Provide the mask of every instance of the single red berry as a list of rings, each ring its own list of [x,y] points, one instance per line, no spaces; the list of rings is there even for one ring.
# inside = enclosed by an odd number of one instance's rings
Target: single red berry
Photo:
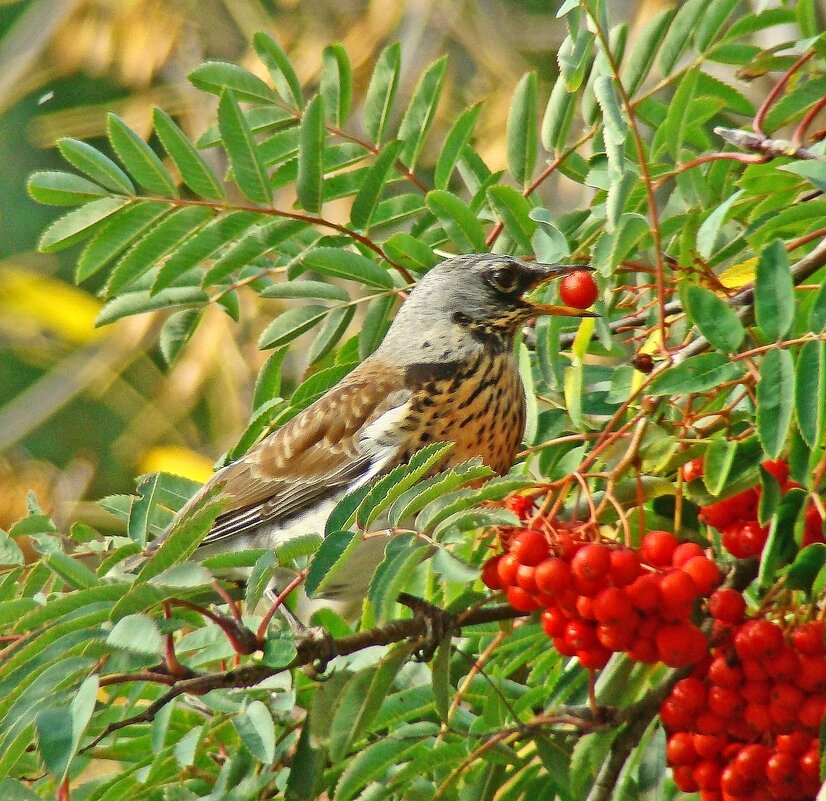
[[[692,542],[685,542],[679,544],[675,549],[672,555],[672,564],[674,567],[681,568],[692,558],[698,556],[704,556],[703,548],[699,544]]]
[[[682,472],[683,478],[687,483],[698,479],[702,477],[704,470],[703,457],[697,457],[682,465]]]
[[[780,652],[777,653],[770,659],[764,663],[764,667],[769,675],[776,680],[783,681],[796,681],[798,677],[800,669],[800,660],[796,651],[791,647],[784,645]]]
[[[659,628],[656,635],[656,644],[659,657],[665,664],[671,667],[680,667],[693,664],[700,660],[707,651],[707,643],[704,635],[696,626],[687,622],[676,623],[667,624]]]
[[[738,558],[747,558],[760,555],[768,538],[768,527],[762,526],[756,521],[749,521],[741,524],[739,537],[740,553],[734,555]]]
[[[677,682],[672,690],[670,697],[677,703],[684,707],[692,714],[696,713],[705,708],[707,695],[705,683],[697,678],[688,677]]]
[[[666,749],[666,754],[669,764],[674,765],[690,765],[697,761],[698,755],[692,742],[692,735],[687,732],[677,732],[668,738]]]
[[[576,655],[583,667],[592,670],[597,670],[605,667],[611,656],[611,651],[603,647],[598,642],[590,648],[577,651]]]
[[[629,548],[622,548],[618,549],[612,549],[610,553],[610,564],[609,577],[612,583],[618,587],[623,587],[634,581],[641,574],[641,565],[639,557],[636,551]]]
[[[796,756],[801,756],[809,749],[812,738],[807,733],[800,731],[778,735],[775,739],[775,747],[778,752],[789,753]]]
[[[804,516],[804,528],[802,542],[802,547],[818,542],[822,543],[826,541],[826,536],[824,536],[824,520],[815,504],[811,501],[806,508]]]
[[[803,703],[805,699],[804,693],[790,682],[774,683],[770,691],[769,703],[785,710],[793,711],[796,715]]]
[[[765,772],[769,783],[773,785],[784,785],[795,784],[797,781],[797,773],[799,769],[798,760],[791,754],[779,752],[774,752],[767,761]]]
[[[589,582],[604,580],[610,569],[610,551],[606,546],[594,543],[589,543],[577,551],[571,562],[572,571],[576,577]]]
[[[537,587],[535,579],[535,568],[521,563],[517,571],[517,585],[527,592],[533,595],[537,593]]]
[[[631,646],[633,637],[633,629],[625,627],[621,625],[613,625],[599,624],[597,627],[597,637],[601,645],[610,650],[616,652],[623,651]]]
[[[817,748],[806,751],[800,758],[800,763],[801,771],[806,779],[813,779],[819,782],[820,764],[820,755]]]
[[[594,279],[589,271],[581,270],[567,274],[563,277],[559,285],[560,296],[564,304],[579,309],[585,309],[593,305],[598,296],[598,288]]]
[[[739,770],[735,765],[729,764],[722,770],[720,786],[723,791],[731,796],[740,797],[744,796],[750,790],[753,783],[753,778]]]
[[[697,732],[701,734],[720,736],[724,735],[727,729],[727,720],[707,710],[702,712],[696,716],[695,725]]]
[[[651,565],[659,567],[665,567],[671,564],[673,555],[678,543],[673,534],[665,531],[655,530],[645,534],[641,542],[641,553],[643,560]]]
[[[710,681],[715,685],[723,687],[739,687],[743,681],[743,671],[735,665],[730,665],[724,656],[717,656],[713,660],[708,669],[708,676]]]
[[[826,715],[826,698],[819,696],[809,696],[804,702],[798,712],[798,720],[809,729],[819,731],[821,725]]]
[[[536,566],[550,555],[548,543],[544,535],[534,530],[526,529],[517,534],[510,543],[510,551],[522,565]]]
[[[674,609],[680,609],[692,603],[698,595],[698,588],[692,577],[682,569],[675,569],[661,577],[660,588],[664,604],[668,607]]]
[[[595,626],[587,621],[574,619],[567,622],[565,630],[564,637],[569,646],[576,651],[590,649],[598,644]]]
[[[809,656],[822,656],[824,653],[824,636],[826,635],[824,622],[819,620],[801,624],[792,631],[791,640],[793,647],[802,654]]]
[[[748,658],[741,661],[741,667],[746,680],[753,682],[768,682],[769,676],[763,664],[754,658]]]
[[[501,587],[504,589],[511,586],[515,586],[517,573],[520,563],[516,556],[512,552],[502,556],[497,563],[497,572]]]
[[[553,645],[555,649],[560,655],[572,657],[576,655],[576,649],[571,648],[564,637],[553,637]]]
[[[767,681],[746,681],[740,690],[743,697],[747,702],[761,704],[768,704],[770,697],[771,684]]]
[[[822,692],[826,691],[826,659],[819,656],[799,656],[800,671],[797,680],[798,685],[803,689],[809,692]]]
[[[495,555],[487,560],[482,566],[481,577],[483,584],[492,590],[499,590],[503,589],[503,584],[498,573],[498,565],[503,555]]]
[[[550,557],[537,564],[535,571],[535,580],[539,591],[551,595],[556,595],[572,588],[573,584],[573,578],[570,567],[567,562],[557,557]]]
[[[607,587],[600,591],[593,600],[593,610],[595,617],[600,623],[609,624],[618,624],[632,615],[633,611],[631,603],[625,591],[616,587]]]
[[[773,751],[763,744],[750,744],[742,748],[735,759],[735,762],[741,770],[748,775],[753,775],[758,777],[763,774],[767,762]]]
[[[659,710],[659,714],[663,725],[668,729],[674,731],[683,731],[688,729],[692,724],[693,720],[693,716],[674,701],[669,698],[662,703]]]
[[[781,650],[784,644],[782,630],[772,622],[764,619],[747,621],[739,630],[734,639],[735,650],[742,660],[765,660]]]
[[[707,596],[722,582],[722,575],[716,564],[710,559],[703,555],[699,555],[692,558],[683,564],[681,569],[693,579],[698,591],[701,596]]]
[[[727,744],[726,736],[718,734],[703,734],[696,732],[691,735],[694,748],[700,759],[707,759],[716,758]]]
[[[558,607],[547,607],[542,612],[540,616],[541,625],[546,633],[551,637],[560,637],[564,635],[565,628],[567,624],[567,618]]]
[[[596,578],[590,579],[586,578],[581,575],[574,574],[574,589],[581,595],[591,597],[596,596],[606,585],[606,577]]]
[[[530,612],[539,608],[539,603],[527,592],[519,586],[509,586],[506,591],[508,601],[513,608],[519,611]]]
[[[715,760],[702,760],[693,766],[694,777],[700,790],[717,790],[720,786],[721,771],[719,763]]]
[[[695,793],[699,788],[694,777],[693,770],[691,765],[686,764],[684,765],[678,765],[673,768],[672,774],[674,783],[681,792],[686,793]]]
[[[727,718],[732,716],[740,712],[744,705],[743,696],[735,689],[716,686],[712,686],[708,692],[708,704],[709,710],[720,717]]]
[[[701,508],[699,516],[702,521],[713,526],[721,531],[735,522],[753,520],[757,518],[756,511],[759,498],[756,489],[750,489],[743,492]]]
[[[596,617],[593,606],[593,598],[586,595],[581,595],[577,597],[576,608],[579,617],[589,621],[596,621]]]
[[[644,612],[656,610],[662,605],[662,598],[659,577],[652,573],[643,573],[624,589],[628,597],[634,607]]]
[[[772,726],[772,719],[770,715],[768,706],[764,704],[748,703],[744,713],[744,720],[759,732],[766,732],[770,730]]]
[[[716,619],[729,624],[736,624],[742,622],[746,608],[746,603],[741,593],[730,588],[716,590],[710,597],[708,603],[709,613]]]

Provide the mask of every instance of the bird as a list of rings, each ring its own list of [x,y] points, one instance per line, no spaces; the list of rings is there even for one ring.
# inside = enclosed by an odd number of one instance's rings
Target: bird
[[[323,530],[328,515],[344,495],[391,471],[429,443],[452,442],[452,448],[437,468],[444,469],[476,457],[498,474],[505,474],[512,465],[526,429],[525,393],[514,354],[515,335],[528,320],[543,314],[585,318],[593,313],[569,307],[531,302],[525,295],[535,288],[584,266],[529,262],[507,255],[480,253],[449,257],[430,269],[411,290],[377,349],[321,397],[238,459],[218,470],[181,509],[165,532],[149,546],[156,550],[181,519],[192,514],[208,502],[219,504],[220,513],[196,550],[195,559],[229,551],[259,548],[272,549],[295,536]],[[341,574],[325,585],[323,598],[360,603],[376,565],[381,561],[387,539],[366,539]]]

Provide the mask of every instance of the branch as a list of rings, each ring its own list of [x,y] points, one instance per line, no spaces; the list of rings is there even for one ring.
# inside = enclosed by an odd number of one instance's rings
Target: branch
[[[784,157],[806,160],[823,160],[823,157],[806,148],[799,146],[789,140],[774,139],[758,134],[737,129],[733,129],[717,126],[713,131],[728,143],[743,150],[749,150],[771,158]],[[722,154],[731,156],[736,154]]]

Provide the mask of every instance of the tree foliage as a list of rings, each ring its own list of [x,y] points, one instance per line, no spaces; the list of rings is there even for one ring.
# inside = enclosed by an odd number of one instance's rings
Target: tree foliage
[[[44,231],[39,247],[47,253],[78,245],[77,280],[106,274],[99,324],[162,310],[161,352],[170,364],[181,355],[211,303],[238,321],[242,291],[287,302],[258,339],[272,354],[261,372],[248,428],[224,459],[232,460],[315,400],[377,347],[407,289],[446,253],[492,250],[544,261],[590,261],[600,286],[596,320],[540,319],[517,346],[531,410],[525,450],[510,475],[478,484],[490,471],[475,462],[424,479],[444,446],[433,446],[333,511],[325,532],[312,532],[274,552],[248,551],[186,562],[219,509],[210,506],[188,519],[135,576],[122,563],[163,530],[197,485],[162,473],[139,478],[136,493],[99,501],[123,522],[119,534],[103,534],[78,524],[64,537],[37,507],[0,539],[7,569],[0,580],[0,775],[5,796],[103,799],[404,798],[626,798],[675,796],[654,704],[673,677],[663,665],[643,668],[617,655],[601,673],[590,707],[588,673],[553,649],[536,620],[498,621],[519,615],[503,605],[479,609],[488,597],[477,576],[499,530],[519,523],[501,501],[524,491],[564,518],[586,519],[633,543],[647,529],[664,528],[713,546],[728,565],[713,531],[698,521],[697,508],[763,481],[759,459],[786,456],[801,493],[797,501],[764,491],[760,519],[773,527],[749,600],[766,590],[791,592],[797,606],[823,597],[825,548],[800,548],[805,493],[822,503],[826,410],[825,147],[809,135],[824,104],[826,47],[808,0],[752,13],[733,0],[693,1],[660,13],[630,39],[624,25],[611,26],[608,3],[568,0],[559,10],[570,31],[558,54],[559,76],[547,91],[530,72],[514,88],[507,126],[507,171],[490,170],[475,141],[476,104],[443,129],[433,124],[448,64],[441,58],[423,72],[409,97],[400,96],[401,49],[391,44],[378,57],[364,98],[355,96],[348,53],[336,44],[323,50],[319,84],[303,87],[281,46],[266,33],[253,38],[267,81],[236,64],[208,61],[189,75],[193,86],[217,98],[216,124],[192,143],[164,110],[155,111],[153,147],[114,114],[109,117],[107,152],[67,137],[58,146],[72,171],[35,173],[28,190],[41,203],[73,207]],[[405,530],[388,548],[355,624],[326,609],[315,615],[337,641],[339,657],[323,682],[298,669],[320,655],[264,616],[263,588],[278,566],[297,566],[311,595],[320,589],[382,513]],[[429,666],[410,661],[414,639],[425,631],[396,601],[405,590],[460,614],[461,636],[442,643]],[[283,356],[306,334],[307,378],[287,397],[279,397]],[[546,181],[560,176],[583,189],[581,206],[553,216],[542,198]],[[798,38],[770,51],[756,44],[758,32],[792,25]],[[252,569],[245,588],[215,587],[215,576],[232,566]],[[704,481],[683,481],[680,467],[700,455],[707,459]],[[745,83],[769,75],[773,88],[756,109]],[[88,778],[85,769],[108,759],[119,766],[112,776]],[[419,168],[425,145],[438,151],[432,170]],[[24,559],[22,540],[34,543],[37,559]]]

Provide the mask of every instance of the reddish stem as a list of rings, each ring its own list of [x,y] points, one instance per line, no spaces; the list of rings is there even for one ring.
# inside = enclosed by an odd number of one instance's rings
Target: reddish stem
[[[816,102],[802,119],[796,128],[792,136],[792,143],[796,146],[800,146],[804,143],[807,131],[817,115],[826,105],[826,94],[820,100]]]
[[[276,598],[262,620],[257,630],[256,635],[258,642],[263,645],[268,627],[274,615],[284,602],[291,592],[299,586],[304,580],[308,572],[306,569],[299,572],[296,576]]]
[[[793,65],[787,70],[765,99],[757,112],[753,121],[753,128],[756,133],[766,136],[763,126],[767,113],[780,95],[791,77],[802,66],[814,55],[814,50],[809,50],[797,59]]]

